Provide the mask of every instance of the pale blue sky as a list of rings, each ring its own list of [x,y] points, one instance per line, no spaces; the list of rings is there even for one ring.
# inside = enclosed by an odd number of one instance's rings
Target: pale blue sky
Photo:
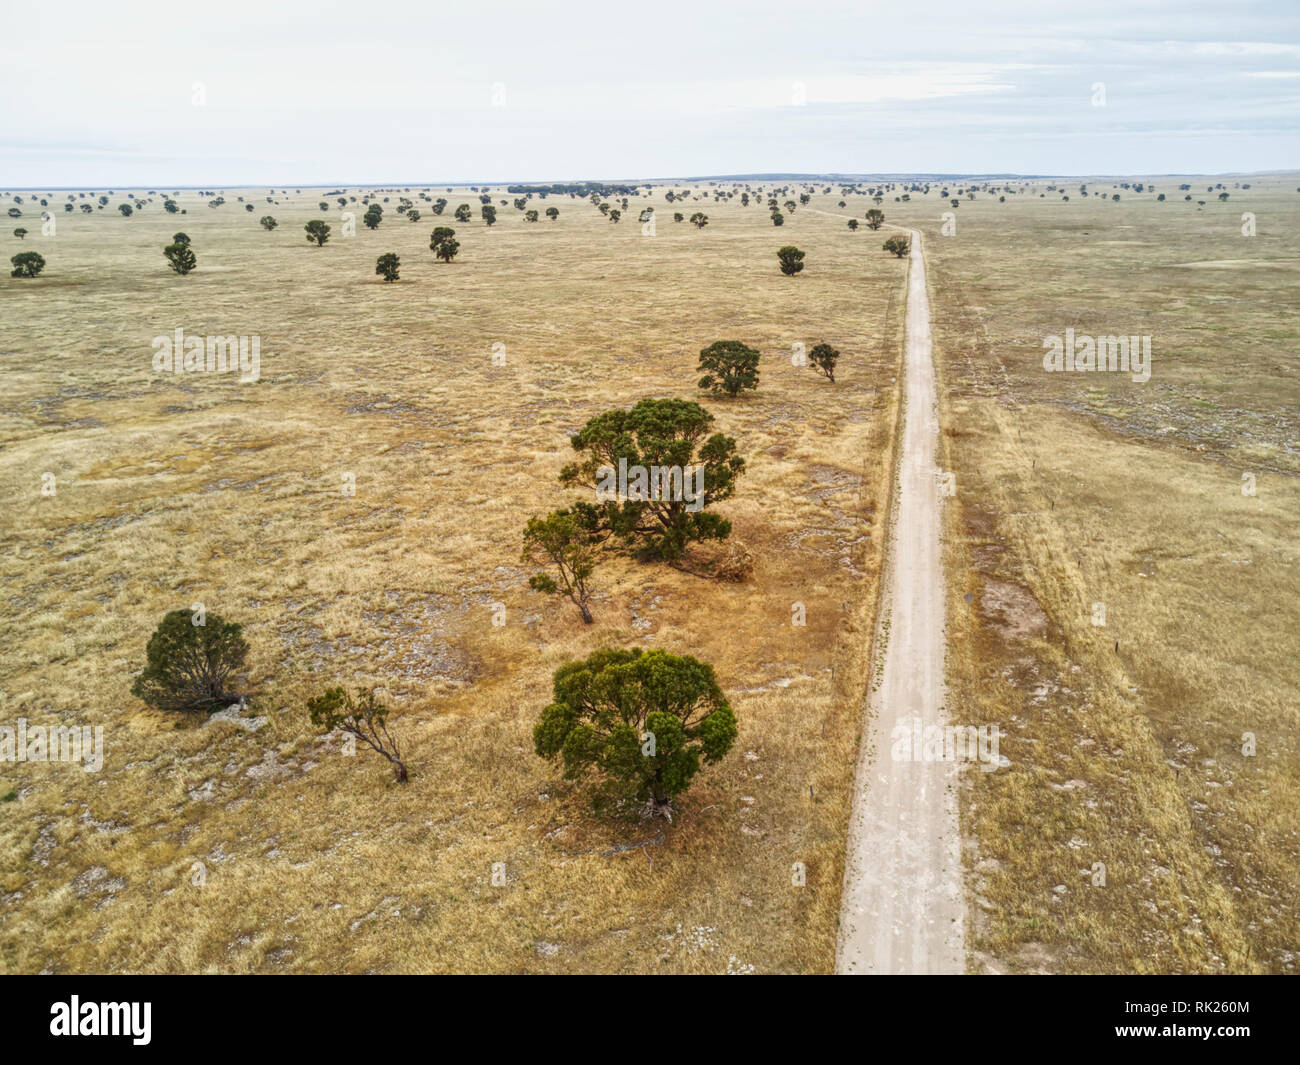
[[[1095,174],[1208,173],[1300,168],[1300,4],[1288,2],[1086,3],[755,3],[618,5],[465,3],[234,3],[214,4],[7,5],[0,51],[0,186],[288,185],[626,178],[777,171]],[[1104,83],[1105,106],[1094,105],[1096,83]]]

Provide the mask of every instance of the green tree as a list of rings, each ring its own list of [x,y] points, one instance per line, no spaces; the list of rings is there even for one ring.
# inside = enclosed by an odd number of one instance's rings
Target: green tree
[[[327,689],[322,695],[307,700],[310,721],[325,734],[341,730],[351,735],[387,759],[392,765],[397,782],[407,782],[408,770],[402,758],[399,746],[387,728],[388,708],[372,693],[358,687],[355,699],[341,687]]]
[[[172,240],[173,243],[190,244],[192,239],[184,232],[178,232],[173,235]]]
[[[701,212],[697,212],[690,217],[690,222],[699,230],[704,228],[710,223],[707,215]]]
[[[481,207],[481,215],[484,222],[489,227],[495,224],[496,220],[496,208],[490,204],[485,203]]]
[[[672,801],[685,792],[703,765],[718,762],[728,753],[738,733],[735,716],[719,686],[712,667],[692,657],[634,648],[597,650],[584,661],[566,663],[553,676],[553,702],[544,709],[533,733],[535,751],[540,757],[562,762],[566,780],[595,779],[597,805],[643,803],[648,814],[672,818]]]
[[[783,225],[785,220],[784,215],[779,211],[773,211],[771,215],[771,221],[774,226],[779,227]]]
[[[883,211],[876,208],[872,208],[867,211],[865,216],[868,227],[874,231],[878,230],[884,222],[885,218]]]
[[[892,253],[897,257],[901,258],[909,253],[910,249],[910,238],[899,235],[888,237],[883,245],[883,249]]]
[[[16,219],[22,217],[22,211],[16,207],[9,208],[7,213],[10,218]]]
[[[315,219],[305,224],[306,237],[307,241],[314,241],[320,247],[329,240],[331,228],[325,221]]]
[[[446,206],[448,201],[443,198],[439,198],[433,202],[432,210],[435,215],[441,215]]]
[[[372,230],[377,229],[382,221],[382,211],[378,209],[378,205],[372,205],[363,216],[363,222],[366,227]]]
[[[11,272],[11,277],[18,278],[36,278],[45,267],[45,260],[38,252],[22,252],[10,258],[10,262],[14,268]]]
[[[196,256],[189,242],[178,242],[167,246],[163,249],[163,253],[172,269],[179,275],[186,275],[195,269],[197,262]]]
[[[697,370],[705,373],[699,381],[699,388],[710,390],[714,395],[738,396],[742,391],[756,389],[759,381],[759,352],[738,341],[717,341],[701,351]]]
[[[835,379],[834,372],[840,353],[827,343],[820,343],[812,348],[808,355],[809,365],[822,373],[833,383]]]
[[[856,231],[859,227],[859,222],[855,219],[848,219],[848,228],[852,231]]]
[[[407,213],[408,222],[418,222],[421,217],[421,211],[414,209],[410,209]]]
[[[28,232],[25,228],[20,227],[13,229],[13,235],[21,240],[24,239]]]
[[[133,212],[133,207],[129,204],[123,203],[119,205],[119,210],[123,217],[130,217]]]
[[[673,222],[678,223],[685,221],[685,216],[680,212],[674,212],[673,217]]]
[[[398,255],[390,252],[378,257],[375,272],[382,277],[387,284],[399,279],[400,260]]]
[[[523,562],[548,564],[555,567],[559,575],[559,582],[547,573],[537,574],[530,578],[530,586],[537,591],[567,595],[578,608],[585,623],[591,624],[593,620],[588,604],[590,593],[589,585],[598,557],[597,538],[575,512],[562,508],[542,518],[530,518],[525,528],[522,558]]]
[[[233,677],[242,668],[249,648],[242,635],[242,625],[227,622],[213,613],[199,618],[184,609],[168,612],[146,645],[146,667],[133,681],[131,692],[147,704],[160,710],[193,712],[210,711],[242,699],[230,689]]]
[[[535,209],[529,209],[524,212],[524,220],[529,223],[533,223],[537,222],[539,218],[539,212]]]
[[[265,215],[260,220],[260,225],[268,232],[274,229],[278,224],[275,218],[269,215]]]
[[[788,276],[793,276],[804,269],[804,263],[805,253],[796,247],[791,245],[780,247],[777,252],[781,272]]]
[[[583,486],[595,490],[598,504],[576,503],[572,509],[577,519],[600,541],[611,535],[629,544],[637,544],[652,557],[678,559],[692,541],[723,540],[730,536],[731,524],[707,508],[734,495],[736,479],[745,471],[745,460],[735,453],[735,440],[720,433],[708,435],[714,417],[696,403],[677,399],[646,399],[629,410],[611,410],[591,419],[569,442],[582,458],[561,470],[560,481],[564,486]],[[630,470],[623,498],[618,495],[617,470]],[[645,479],[633,479],[638,468]]]
[[[455,209],[454,216],[457,221],[464,223],[470,222],[472,216],[471,209],[468,204],[461,204]]]
[[[163,204],[165,212],[172,214],[178,213],[178,205],[173,199],[165,199]]]
[[[432,231],[430,246],[436,257],[449,264],[454,258],[460,247],[459,242],[454,239],[455,230],[447,227],[437,227]]]
[[[553,206],[546,209],[545,213],[549,220],[554,221],[559,217],[559,210]]]

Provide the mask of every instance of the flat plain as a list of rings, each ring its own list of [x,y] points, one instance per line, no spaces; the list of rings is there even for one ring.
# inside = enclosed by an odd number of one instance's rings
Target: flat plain
[[[0,969],[16,972],[138,971],[827,972],[833,969],[847,829],[894,467],[907,262],[881,250],[883,232],[848,229],[874,202],[831,181],[752,181],[748,208],[730,181],[658,184],[612,223],[585,199],[550,195],[559,219],[530,223],[492,187],[500,221],[484,226],[475,190],[428,186],[388,189],[382,226],[345,237],[333,190],[221,189],[221,207],[189,190],[121,218],[119,189],[104,210],[56,212],[57,235],[39,236],[39,208],[24,191],[25,242],[49,263],[40,278],[0,283],[0,486],[6,495],[0,661],[3,721],[105,726],[105,767],[0,763],[0,821]],[[1295,971],[1300,863],[1297,516],[1298,179],[1087,179],[952,182],[882,188],[886,221],[924,234],[939,381],[942,467],[955,478],[945,512],[950,715],[1003,729],[1004,768],[961,772],[971,971]],[[592,627],[566,602],[531,591],[520,553],[523,522],[574,497],[556,481],[573,433],[598,412],[661,396],[701,399],[749,465],[724,513],[756,564],[744,582],[716,577],[725,549],[697,549],[677,568],[613,554],[597,572]],[[601,819],[530,742],[556,666],[605,645],[660,647],[714,663],[741,730],[728,758],[701,773],[672,824]],[[247,714],[184,722],[144,707],[129,691],[161,615],[196,604],[244,625],[251,647]],[[385,691],[413,778],[398,786],[383,763],[312,732],[304,701],[333,683]],[[1043,372],[1043,338],[1065,332],[1152,336],[1152,378]],[[154,372],[152,339],[175,331],[260,337],[260,378]],[[759,391],[736,401],[700,398],[697,353],[714,339],[740,339],[764,353]],[[826,341],[843,353],[834,385],[791,360],[792,346]],[[812,197],[774,229],[762,202],[774,184]],[[191,235],[199,269],[178,278],[161,251],[179,229]],[[454,226],[462,253],[444,265],[427,248],[433,225]],[[782,277],[774,251],[790,242],[808,252],[804,273]],[[467,224],[433,216],[423,192],[474,209]],[[391,250],[403,260],[397,283],[375,277],[375,257]],[[302,225],[319,217],[335,228],[324,248],[307,244]],[[707,228],[671,221],[675,211],[708,213]],[[422,211],[416,224],[395,213],[400,194]],[[657,208],[654,237],[636,219],[646,202]]]
[[[470,224],[435,217],[417,190],[388,190],[384,224],[345,238],[335,196],[225,189],[220,208],[190,191],[123,219],[117,189],[103,212],[58,214],[56,236],[9,243],[47,258],[42,277],[0,285],[4,385],[0,479],[11,505],[4,535],[3,697],[6,719],[105,726],[106,767],[96,775],[70,765],[0,765],[0,855],[0,957],[8,971],[829,971],[833,961],[844,846],[893,438],[906,264],[834,219],[801,210],[775,231],[763,206],[716,202],[704,186],[684,208],[710,215],[706,229],[675,222],[659,188],[655,236],[642,235],[638,199],[615,225],[586,200],[549,196],[560,217],[531,224],[494,189],[500,221],[486,228],[470,189],[429,191],[475,210]],[[718,506],[756,562],[750,581],[718,581],[706,550],[676,568],[614,555],[598,570],[591,628],[567,602],[530,591],[520,557],[523,522],[576,496],[557,482],[573,434],[592,415],[648,397],[699,398],[697,353],[716,339],[742,339],[764,352],[761,388],[748,399],[703,402],[749,464],[734,499]],[[714,663],[741,729],[728,759],[703,773],[671,825],[602,820],[531,746],[555,667],[604,645],[659,647]],[[149,635],[165,612],[198,604],[243,626],[251,647],[248,719],[176,722],[130,696]],[[313,734],[304,701],[334,683],[383,690],[413,775],[399,787],[382,761]],[[154,373],[152,338],[185,333],[260,336],[260,376]],[[843,352],[836,384],[791,361],[793,346],[827,341]],[[180,229],[191,237],[199,268],[184,278],[169,271],[161,250]],[[437,263],[427,245],[434,225],[453,225],[462,248],[453,264]],[[808,252],[808,269],[795,279],[778,272],[775,249],[792,241]],[[373,273],[377,255],[399,253],[401,280],[388,285]],[[334,227],[329,244],[310,246],[302,226],[317,217]],[[403,193],[422,211],[416,224],[395,213]],[[41,496],[44,472],[56,474],[57,496]],[[792,626],[792,604],[803,603],[807,625]]]

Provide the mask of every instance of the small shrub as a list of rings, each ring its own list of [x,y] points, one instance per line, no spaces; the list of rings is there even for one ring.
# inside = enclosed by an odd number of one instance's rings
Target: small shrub
[[[883,245],[883,249],[892,253],[897,257],[901,258],[910,252],[910,238],[896,235],[888,238]]]
[[[591,624],[593,620],[588,604],[590,595],[589,582],[594,571],[598,556],[597,545],[590,529],[575,513],[568,510],[556,510],[543,519],[534,517],[529,520],[525,529],[522,560],[531,563],[539,562],[553,564],[559,575],[559,583],[547,573],[535,574],[529,582],[532,589],[546,593],[567,595],[578,608],[585,623]]]
[[[701,351],[697,370],[705,372],[698,383],[700,388],[709,390],[715,395],[738,396],[743,390],[754,390],[758,386],[760,353],[739,341],[718,341]]]
[[[406,782],[409,776],[397,742],[391,735],[387,727],[388,708],[372,693],[358,688],[355,699],[341,687],[335,687],[308,701],[307,707],[312,723],[326,733],[341,730],[351,735],[387,759],[392,766],[398,782]]]
[[[812,348],[808,355],[808,361],[810,366],[822,373],[833,383],[835,379],[834,372],[839,356],[839,352],[827,343],[820,343]]]
[[[172,269],[179,275],[186,275],[196,268],[197,262],[196,256],[188,242],[177,242],[165,247],[163,253]]]
[[[248,649],[240,624],[226,622],[215,614],[207,614],[200,625],[189,611],[177,610],[167,613],[146,646],[146,667],[133,681],[131,692],[149,705],[161,710],[195,712],[216,709],[242,699],[228,689],[233,676],[242,668]]]
[[[715,566],[715,573],[722,580],[740,583],[748,580],[752,577],[755,567],[755,558],[751,550],[741,541],[733,539],[727,542],[727,550],[723,557]]]
[[[11,257],[10,261],[14,268],[11,272],[11,277],[20,278],[34,278],[39,275],[46,265],[44,258],[37,252],[23,252]]]
[[[315,242],[319,248],[325,244],[330,237],[331,227],[322,220],[312,220],[305,224],[306,238],[309,242]]]
[[[793,276],[804,269],[805,252],[794,246],[788,245],[780,248],[777,252],[781,272],[788,276]]]

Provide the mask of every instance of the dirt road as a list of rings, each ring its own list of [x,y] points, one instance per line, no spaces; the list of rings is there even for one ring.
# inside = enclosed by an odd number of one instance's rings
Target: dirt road
[[[843,894],[836,971],[840,973],[940,973],[964,971],[962,885],[956,799],[957,767],[952,762],[916,760],[912,739],[915,718],[924,726],[944,724],[945,593],[940,550],[941,471],[935,466],[938,434],[937,401],[925,267],[919,233],[912,232],[906,317],[904,423],[893,519],[887,550],[886,590],[877,642],[871,682],[870,712],[858,767]],[[901,725],[906,741],[896,742],[893,731]]]

